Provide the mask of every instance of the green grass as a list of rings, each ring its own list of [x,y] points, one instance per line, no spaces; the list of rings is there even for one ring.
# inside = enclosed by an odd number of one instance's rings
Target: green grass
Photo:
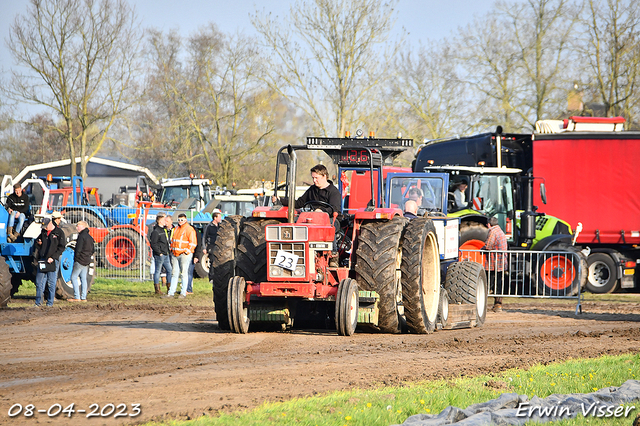
[[[172,305],[184,304],[184,300],[176,299],[163,299],[155,295],[153,281],[132,281],[124,279],[116,279],[96,278],[87,299],[91,302],[104,303],[147,304],[163,304]],[[197,279],[193,281],[194,294],[188,296],[187,300],[190,305],[212,307],[212,288],[207,279]],[[21,286],[10,306],[14,306],[30,302],[31,305],[36,294],[35,283],[25,280]],[[65,301],[57,300],[55,304],[70,303]]]
[[[216,417],[204,417],[191,421],[174,421],[159,423],[147,423],[147,425],[203,426],[236,425],[386,425],[403,423],[410,415],[423,413],[437,414],[449,405],[465,408],[472,404],[497,398],[501,393],[510,392],[532,396],[536,395],[543,398],[555,393],[589,393],[608,386],[617,386],[629,379],[637,379],[640,371],[640,353],[615,357],[607,356],[596,359],[576,360],[544,366],[535,366],[527,370],[515,369],[497,375],[434,381],[410,384],[400,387],[390,387],[371,390],[356,390],[332,393],[324,396],[296,399],[279,403],[266,403],[254,410],[231,413],[221,413]],[[564,425],[611,424],[630,424],[640,411],[640,401],[626,419],[579,418],[556,423]]]

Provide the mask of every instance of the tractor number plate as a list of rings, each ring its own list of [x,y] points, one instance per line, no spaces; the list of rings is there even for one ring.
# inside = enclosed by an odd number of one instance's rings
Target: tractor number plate
[[[274,263],[274,265],[293,271],[296,267],[298,260],[299,256],[282,250],[278,250]]]

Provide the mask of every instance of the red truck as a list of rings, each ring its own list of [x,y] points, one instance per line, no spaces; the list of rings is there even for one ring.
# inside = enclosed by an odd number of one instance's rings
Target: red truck
[[[543,211],[568,221],[575,230],[579,222],[583,226],[576,239],[576,246],[589,247],[587,289],[594,293],[608,293],[620,289],[640,289],[639,267],[640,261],[640,192],[633,182],[637,182],[640,163],[640,132],[621,131],[624,121],[622,117],[601,118],[597,117],[572,117],[567,120],[550,120],[539,122],[532,137],[532,159],[535,176],[543,177],[548,199]],[[534,191],[538,198],[538,205],[542,205],[538,192]]]

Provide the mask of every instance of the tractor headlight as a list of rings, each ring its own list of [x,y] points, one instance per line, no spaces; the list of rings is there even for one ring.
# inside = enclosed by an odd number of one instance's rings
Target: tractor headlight
[[[297,276],[304,276],[304,266],[298,266],[295,268],[294,275]]]
[[[281,276],[282,274],[282,268],[281,268],[277,266],[271,266],[271,276]]]

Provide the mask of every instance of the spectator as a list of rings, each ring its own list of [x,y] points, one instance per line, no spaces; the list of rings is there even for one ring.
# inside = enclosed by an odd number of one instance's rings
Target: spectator
[[[53,306],[55,296],[59,263],[59,258],[65,249],[65,237],[63,232],[60,228],[56,227],[53,221],[49,218],[43,218],[41,234],[35,240],[36,249],[34,254],[38,264],[36,275],[36,293],[35,306],[42,306],[45,284],[47,285],[48,289],[46,304],[48,306]]]
[[[197,245],[197,237],[195,233],[195,229],[187,223],[187,219],[184,213],[178,214],[178,226],[173,230],[170,247],[172,256],[172,272],[170,288],[167,297],[173,297],[177,289],[178,280],[181,276],[181,287],[180,298],[185,298],[187,293],[188,279],[188,271],[193,258],[193,255]]]
[[[170,231],[166,228],[167,218],[163,213],[159,213],[156,217],[156,221],[153,227],[149,241],[152,249],[154,264],[154,272],[153,276],[155,293],[159,295],[164,293],[160,286],[162,269],[163,269],[167,272],[167,277],[171,277],[172,273],[171,259],[169,254],[170,246]],[[167,279],[165,278],[162,283],[166,286]]]
[[[507,254],[503,252],[509,249],[506,236],[498,224],[498,219],[494,216],[489,221],[487,225],[489,229],[488,237],[485,244],[484,249],[498,252],[489,254],[485,267],[488,272],[489,286],[494,290],[494,294],[502,294],[504,289],[504,273],[508,268]],[[503,297],[494,297],[494,304],[492,310],[495,312],[501,312]]]
[[[62,221],[62,214],[58,211],[53,211],[51,215],[51,217],[52,221],[56,228],[59,228]]]
[[[7,240],[10,242],[14,242],[20,235],[30,207],[29,198],[19,183],[13,184],[14,192],[7,197],[6,202],[6,207],[9,214],[9,218],[7,232]],[[13,229],[17,218],[17,224],[14,231]]]
[[[87,222],[81,219],[76,225],[78,235],[74,252],[74,263],[71,278],[74,290],[74,298],[68,300],[74,302],[81,301],[86,302],[88,288],[87,283],[87,276],[92,256],[94,252],[94,240],[90,234]]]
[[[413,200],[409,200],[405,202],[404,217],[405,217],[411,220],[417,217],[418,207],[417,202]]]
[[[193,260],[189,268],[188,284],[187,289],[187,295],[193,294],[193,281],[195,266],[199,261],[203,254],[202,239],[200,231],[194,227],[194,229],[196,236],[197,243],[196,248],[193,255]]]

